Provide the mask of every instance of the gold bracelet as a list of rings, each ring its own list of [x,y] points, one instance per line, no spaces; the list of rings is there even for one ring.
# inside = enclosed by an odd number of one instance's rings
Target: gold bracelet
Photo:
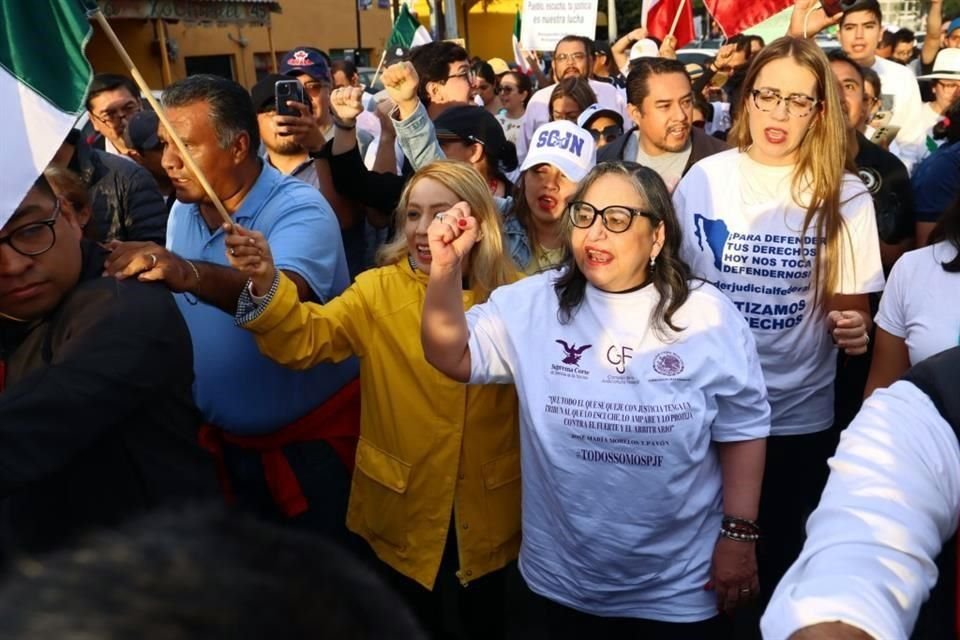
[[[198,287],[201,279],[199,271],[195,264],[189,260],[185,260],[186,262],[191,268],[196,276],[197,283]]]

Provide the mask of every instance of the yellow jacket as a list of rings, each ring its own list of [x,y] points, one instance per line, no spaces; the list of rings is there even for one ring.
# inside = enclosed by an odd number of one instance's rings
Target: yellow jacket
[[[339,361],[356,354],[360,360],[361,400],[361,430],[347,516],[347,527],[365,538],[383,562],[432,590],[454,512],[461,570],[456,575],[464,584],[501,567],[517,556],[520,542],[520,470],[517,397],[513,385],[466,385],[452,381],[425,362],[420,339],[420,327],[427,277],[404,262],[362,273],[344,293],[324,305],[299,302],[295,285],[282,274],[279,289],[260,315],[244,326],[255,334],[260,352],[286,366],[303,369],[325,361]],[[464,292],[464,307],[473,305],[472,293]]]

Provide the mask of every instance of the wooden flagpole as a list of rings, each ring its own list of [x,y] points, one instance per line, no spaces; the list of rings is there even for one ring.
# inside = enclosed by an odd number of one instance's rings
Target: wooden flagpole
[[[687,0],[681,0],[677,11],[668,34],[668,35],[673,36],[678,25],[681,16],[684,10],[685,5]]]
[[[382,53],[381,58],[372,80],[371,79],[370,87],[367,87],[373,91],[374,91],[374,87],[383,69],[384,64],[387,53],[387,49],[385,47]]]
[[[119,40],[114,31],[101,11],[98,9],[88,15],[96,20],[117,52],[144,96],[157,114],[162,125],[178,149],[184,162],[188,169],[197,179],[225,222],[229,224],[233,223],[231,217],[207,180],[186,148],[184,143],[176,133],[157,101],[153,96],[147,83]]]

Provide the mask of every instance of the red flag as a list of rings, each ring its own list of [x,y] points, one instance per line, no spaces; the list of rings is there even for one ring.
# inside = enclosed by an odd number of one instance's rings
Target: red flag
[[[676,26],[673,34],[677,39],[677,49],[695,39],[695,31],[693,21],[692,0],[644,0],[645,26],[650,35],[662,41],[670,32],[676,20]]]
[[[706,9],[714,18],[727,38],[732,37],[762,22],[794,4],[794,0],[705,0],[704,4]]]

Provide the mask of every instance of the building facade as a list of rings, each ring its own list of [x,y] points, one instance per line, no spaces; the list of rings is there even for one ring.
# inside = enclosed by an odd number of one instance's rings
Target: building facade
[[[167,82],[198,73],[214,73],[232,78],[245,87],[251,87],[258,78],[271,71],[271,48],[278,59],[295,46],[313,46],[326,51],[335,59],[356,54],[362,64],[377,64],[391,29],[390,1],[381,0],[222,0],[98,0],[101,9],[151,88],[162,89]],[[86,52],[96,72],[128,73],[120,59],[96,24],[94,34]],[[163,64],[162,49],[167,51],[167,71]]]

